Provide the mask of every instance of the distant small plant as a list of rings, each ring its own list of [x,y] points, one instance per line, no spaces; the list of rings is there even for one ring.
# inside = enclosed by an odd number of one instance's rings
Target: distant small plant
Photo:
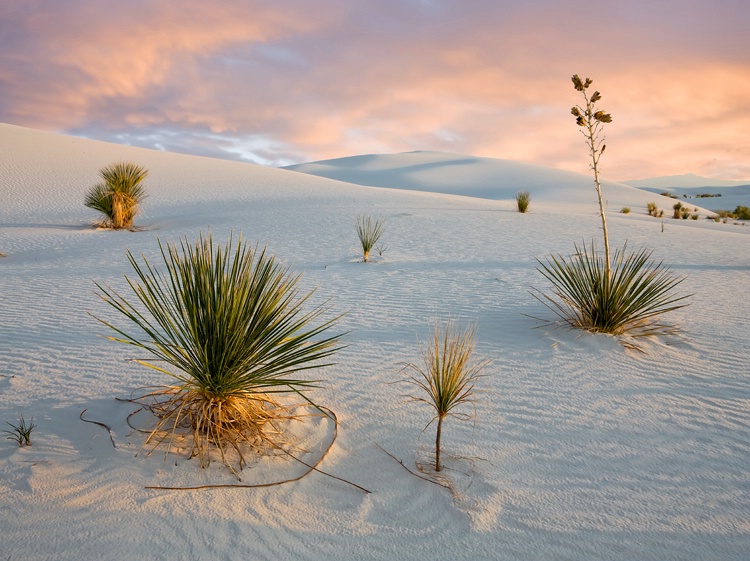
[[[363,261],[368,262],[370,253],[372,249],[382,236],[385,230],[385,218],[380,218],[374,219],[368,215],[358,215],[356,221],[356,229],[363,251]]]
[[[657,215],[658,209],[656,203],[652,202],[648,202],[647,207],[648,215],[656,217]]]
[[[739,205],[735,208],[734,214],[737,219],[744,220],[750,220],[750,207]]]
[[[675,219],[680,219],[681,215],[681,210],[683,207],[681,202],[678,202],[673,205],[674,212],[673,217]]]
[[[690,213],[689,209],[685,208],[683,208],[680,213],[681,217],[683,220],[687,220],[690,216],[691,213]]]
[[[531,198],[529,191],[522,191],[516,194],[515,201],[516,199],[517,207],[518,212],[523,213],[527,213],[530,203]]]
[[[690,217],[691,217],[692,220],[698,220],[699,218],[699,214],[697,213],[692,213]]]
[[[102,168],[98,173],[104,181],[92,187],[87,194],[84,202],[85,206],[101,212],[106,217],[100,222],[103,227],[118,229],[131,228],[135,217],[138,213],[140,205],[146,197],[145,191],[142,183],[148,175],[148,171],[144,168],[135,164],[127,162],[119,162]]]
[[[28,425],[23,416],[20,416],[18,424],[16,425],[6,421],[6,424],[12,427],[13,431],[6,430],[2,431],[10,435],[7,439],[16,441],[20,446],[31,445],[30,434],[36,426],[33,421],[33,416]]]
[[[621,213],[625,214],[629,214],[631,211],[632,210],[628,207],[624,207],[621,209]]]
[[[476,328],[468,327],[462,330],[458,328],[449,320],[444,327],[436,325],[431,339],[425,347],[421,348],[422,365],[409,364],[405,367],[415,372],[406,380],[424,392],[409,399],[427,404],[434,410],[435,415],[427,426],[437,419],[437,428],[435,444],[435,471],[441,471],[441,441],[443,420],[449,415],[466,419],[468,415],[454,411],[458,406],[473,403],[474,386],[477,379],[482,376],[481,371],[487,362],[472,363],[471,359],[475,344]]]
[[[671,193],[667,192],[661,192],[660,195],[674,199],[675,199],[679,198],[675,195]]]

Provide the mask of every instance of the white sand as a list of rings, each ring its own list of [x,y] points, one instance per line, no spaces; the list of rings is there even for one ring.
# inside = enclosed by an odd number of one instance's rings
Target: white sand
[[[600,237],[591,179],[499,161],[432,153],[369,157],[368,170],[340,167],[350,181],[397,189],[364,187],[285,170],[137,149],[0,125],[0,251],[9,255],[0,260],[0,422],[34,417],[33,446],[20,448],[12,440],[0,440],[0,558],[16,560],[115,559],[446,559],[627,560],[746,559],[750,553],[750,284],[750,228],[698,221],[661,221],[645,216],[644,204],[655,196],[623,186],[608,191],[612,244],[646,245],[685,279],[680,291],[694,294],[691,305],[666,318],[684,325],[683,337],[649,340],[644,354],[627,351],[612,337],[545,328],[525,315],[552,316],[528,291],[531,286],[546,288],[533,258],[572,251],[574,243]],[[316,374],[326,381],[313,398],[338,413],[339,436],[320,468],[372,490],[371,495],[319,473],[276,488],[157,491],[146,486],[230,484],[237,482],[218,461],[205,470],[180,456],[136,455],[143,438],[125,424],[133,405],[116,401],[140,386],[169,382],[148,369],[127,362],[134,351],[98,336],[107,332],[88,313],[119,321],[95,294],[94,280],[125,290],[126,250],[157,260],[156,238],[172,242],[208,229],[221,241],[233,231],[268,247],[338,312],[347,312],[339,327],[350,332],[336,365]],[[381,450],[380,445],[410,467],[430,454],[434,426],[422,433],[430,411],[403,399],[401,365],[419,359],[418,341],[425,339],[435,319],[450,316],[478,323],[477,357],[492,360],[481,383],[475,423],[448,419],[444,435],[445,471],[460,495],[414,477]],[[102,166],[124,158],[151,170],[140,233],[97,231],[88,226],[97,216],[81,202]],[[360,263],[353,218],[362,211],[388,218],[385,253],[370,264]],[[296,475],[299,466],[279,460],[262,462],[242,473],[248,483]],[[320,421],[304,430],[311,448],[331,437],[331,427]],[[531,214],[514,213],[511,197],[527,185],[532,194]],[[410,183],[394,172],[406,162],[424,172]],[[429,193],[431,183],[435,192],[459,185],[475,197]],[[116,448],[103,427],[80,421],[83,417],[110,425]],[[634,209],[628,216],[616,212],[626,204]]]

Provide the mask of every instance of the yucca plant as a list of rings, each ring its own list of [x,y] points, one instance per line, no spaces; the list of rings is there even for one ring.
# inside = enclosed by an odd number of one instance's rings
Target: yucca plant
[[[468,326],[462,330],[457,327],[449,320],[444,327],[436,325],[432,338],[422,350],[422,365],[408,364],[405,368],[414,372],[406,381],[423,391],[418,395],[409,395],[410,400],[426,403],[434,410],[435,415],[428,425],[437,420],[437,428],[435,444],[435,471],[441,471],[441,441],[443,420],[450,415],[461,418],[468,418],[467,414],[455,412],[456,407],[473,402],[474,386],[486,362],[472,363],[471,359],[475,346],[476,329]]]
[[[100,224],[104,227],[115,229],[131,228],[135,217],[138,213],[140,205],[146,197],[143,182],[148,175],[148,171],[144,168],[133,163],[125,162],[118,162],[102,168],[99,173],[103,181],[92,187],[88,192],[84,202],[85,206],[101,212],[105,217]]]
[[[20,446],[31,445],[30,435],[36,426],[33,421],[33,416],[29,423],[26,422],[23,416],[20,416],[18,424],[16,425],[6,421],[6,423],[13,429],[12,431],[6,430],[2,431],[9,435],[7,439],[16,441]]]
[[[662,262],[654,263],[651,259],[652,252],[645,249],[631,253],[625,248],[615,251],[610,281],[605,276],[604,257],[598,253],[592,241],[591,247],[575,247],[575,254],[568,258],[561,256],[547,258],[546,264],[538,260],[540,267],[536,268],[553,284],[556,299],[537,291],[535,296],[552,310],[565,322],[575,328],[616,335],[627,334],[636,337],[672,331],[674,328],[659,321],[657,316],[684,307],[687,296],[671,296],[671,290],[681,283],[685,278],[675,277]]]
[[[175,382],[148,393],[149,409],[155,412],[158,420],[146,443],[155,438],[154,446],[183,432],[192,440],[190,456],[200,456],[202,466],[209,464],[209,449],[218,449],[225,464],[237,475],[226,453],[234,449],[239,459],[239,470],[244,466],[243,446],[261,451],[275,445],[279,428],[274,421],[287,415],[279,396],[303,396],[303,392],[315,386],[316,382],[295,376],[301,371],[327,366],[323,361],[341,348],[340,334],[323,336],[338,318],[333,318],[313,326],[329,309],[321,304],[306,312],[303,308],[313,292],[301,294],[298,285],[299,276],[293,276],[263,249],[251,248],[240,237],[234,245],[231,237],[225,246],[215,245],[210,234],[205,239],[202,233],[193,246],[184,238],[179,245],[159,245],[165,271],[157,270],[144,258],[141,264],[128,251],[128,258],[136,274],[134,279],[126,278],[136,300],[130,301],[110,288],[97,284],[101,298],[131,322],[137,331],[131,332],[99,319],[119,335],[108,338],[147,351],[153,358],[134,361],[169,376]]]
[[[378,218],[374,219],[368,215],[358,215],[356,219],[356,229],[363,251],[363,261],[367,263],[371,250],[382,236],[385,230],[385,218]]]
[[[530,203],[531,198],[529,191],[522,191],[517,194],[515,198],[518,212],[523,213],[527,213]]]
[[[589,97],[586,91],[593,82],[587,77],[585,81],[575,74],[572,78],[575,89],[583,94],[585,102],[584,106],[574,106],[571,111],[584,136],[591,157],[603,231],[604,255],[598,254],[594,243],[589,247],[584,243],[580,249],[575,245],[575,255],[567,259],[561,256],[548,258],[545,262],[538,260],[538,270],[552,283],[555,299],[537,291],[535,295],[569,325],[580,329],[617,335],[628,334],[638,336],[673,331],[677,328],[659,322],[658,315],[684,307],[687,296],[673,296],[671,291],[685,279],[674,277],[661,262],[657,264],[650,260],[652,252],[644,249],[633,253],[627,252],[627,244],[615,252],[613,269],[599,173],[599,161],[606,147],[601,137],[603,124],[612,122],[612,117],[603,111],[595,109],[595,105],[602,97],[598,91]]]

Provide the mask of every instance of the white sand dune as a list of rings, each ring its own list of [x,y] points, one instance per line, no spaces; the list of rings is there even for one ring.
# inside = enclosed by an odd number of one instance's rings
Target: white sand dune
[[[565,208],[579,211],[598,212],[598,206],[592,176],[513,161],[438,152],[419,152],[385,155],[363,155],[289,166],[286,169],[360,185],[395,188],[461,195],[494,200],[513,200],[519,191],[529,191],[535,208],[539,206],[548,210]],[[630,207],[634,210],[645,209],[649,202],[655,202],[661,208],[671,208],[674,203],[670,198],[645,192],[625,184],[603,181],[607,205],[610,211],[618,212],[624,207]]]
[[[383,168],[414,158],[428,165],[378,189],[280,169],[144,150],[0,125],[0,251],[8,255],[0,260],[0,422],[35,417],[32,447],[0,439],[0,557],[13,560],[122,559],[351,559],[720,560],[748,558],[750,543],[750,318],[745,309],[750,292],[750,228],[704,221],[655,220],[635,211],[645,201],[643,192],[614,186],[605,193],[612,211],[628,204],[633,214],[609,213],[613,245],[647,246],[685,279],[680,292],[693,294],[691,305],[668,316],[685,328],[682,336],[645,341],[645,354],[627,350],[611,337],[546,327],[527,316],[551,316],[528,292],[530,287],[546,288],[534,258],[573,251],[573,243],[600,237],[592,185],[581,177],[580,193],[568,174],[470,158],[460,184],[452,157],[430,153],[369,158]],[[117,401],[142,386],[169,382],[131,361],[138,353],[98,336],[107,332],[89,314],[120,322],[95,294],[94,280],[126,293],[127,249],[158,264],[157,238],[171,243],[210,229],[218,241],[234,233],[264,245],[302,277],[303,288],[317,287],[316,301],[329,300],[333,313],[347,312],[338,324],[349,346],[335,356],[337,364],[311,376],[325,380],[313,398],[339,415],[338,437],[320,468],[371,490],[370,494],[317,472],[282,486],[168,491],[148,487],[234,484],[237,480],[217,461],[206,469],[179,455],[137,454],[144,438],[125,422],[134,405]],[[410,467],[430,456],[433,431],[428,410],[404,399],[402,364],[414,361],[435,320],[449,316],[478,325],[477,357],[492,360],[480,382],[474,422],[447,419],[443,439],[449,478],[457,494],[409,474],[383,448]],[[118,160],[133,160],[152,171],[137,233],[91,229],[95,214],[81,203],[99,168]],[[384,254],[368,265],[360,262],[353,220],[362,211],[387,218]],[[299,465],[278,458],[261,460],[242,473],[247,484],[298,475]],[[318,420],[298,430],[311,455],[332,437],[332,426]],[[511,198],[520,189],[532,190],[532,214],[514,213]],[[368,184],[373,176],[363,167],[342,167],[349,182]],[[82,417],[109,425],[114,445],[104,427],[81,421]]]

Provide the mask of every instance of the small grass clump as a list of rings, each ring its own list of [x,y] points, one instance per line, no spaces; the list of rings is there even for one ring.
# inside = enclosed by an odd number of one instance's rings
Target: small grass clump
[[[313,326],[328,309],[320,305],[305,313],[303,307],[313,292],[301,295],[297,286],[300,276],[294,277],[263,249],[251,248],[239,238],[235,246],[230,238],[226,246],[215,246],[210,235],[205,239],[202,234],[193,246],[185,239],[178,245],[159,245],[166,271],[157,271],[144,257],[142,265],[128,251],[128,258],[137,276],[134,280],[126,279],[136,299],[132,302],[111,289],[97,284],[101,298],[131,322],[138,332],[126,331],[105,320],[98,320],[119,334],[109,339],[136,347],[152,355],[152,359],[135,361],[172,378],[175,384],[161,386],[148,394],[148,409],[156,414],[157,421],[146,442],[154,441],[154,446],[179,434],[191,440],[190,457],[199,456],[203,467],[209,463],[209,450],[218,450],[224,463],[237,475],[227,452],[235,451],[240,471],[244,465],[243,449],[262,451],[270,446],[277,447],[281,431],[275,422],[288,417],[288,410],[277,398],[286,395],[301,396],[316,383],[293,375],[302,371],[325,366],[321,361],[340,349],[339,335],[321,337],[334,324],[335,318]]]
[[[621,213],[625,214],[629,214],[631,211],[632,210],[628,207],[624,207],[621,209]]]
[[[84,202],[85,206],[103,213],[104,219],[99,223],[103,227],[117,229],[124,229],[131,228],[135,217],[138,213],[140,205],[146,197],[143,182],[148,175],[148,171],[144,168],[133,163],[125,162],[119,162],[102,168],[99,173],[103,181],[92,187],[87,194]]]
[[[363,261],[368,262],[371,250],[382,236],[385,230],[385,218],[378,218],[374,219],[368,215],[358,215],[356,219],[356,229],[363,251]]]
[[[16,425],[6,421],[6,423],[14,430],[4,430],[4,432],[9,435],[7,439],[16,441],[21,446],[27,445],[30,446],[31,444],[30,436],[33,430],[36,426],[33,421],[33,416],[29,423],[27,424],[23,416],[20,416],[18,424]]]
[[[531,199],[529,191],[522,191],[517,194],[515,198],[518,212],[523,213],[529,212],[528,211]]]
[[[408,364],[406,368],[414,372],[407,381],[423,391],[419,396],[408,396],[412,400],[427,404],[434,410],[435,415],[428,425],[437,420],[437,428],[435,444],[435,471],[441,471],[441,441],[443,420],[450,415],[462,418],[469,418],[464,414],[453,411],[461,405],[472,403],[475,383],[486,363],[472,363],[471,358],[474,350],[476,330],[471,326],[460,331],[450,320],[443,329],[439,324],[435,328],[432,338],[422,350],[422,365]]]

